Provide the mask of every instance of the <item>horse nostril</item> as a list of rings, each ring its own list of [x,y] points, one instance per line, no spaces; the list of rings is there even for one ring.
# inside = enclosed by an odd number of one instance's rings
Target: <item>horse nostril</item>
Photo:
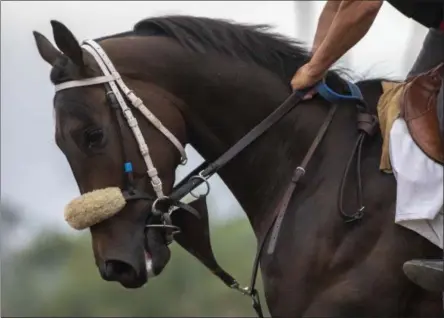
[[[109,280],[118,280],[123,278],[121,277],[136,277],[136,273],[132,266],[128,264],[125,262],[117,260],[109,260],[105,262],[103,274],[104,279]]]

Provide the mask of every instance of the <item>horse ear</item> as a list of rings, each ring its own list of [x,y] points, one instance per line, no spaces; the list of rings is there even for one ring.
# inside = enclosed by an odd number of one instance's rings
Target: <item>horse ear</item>
[[[56,49],[50,41],[44,36],[40,33],[36,31],[33,31],[33,33],[38,51],[41,56],[45,61],[51,65],[55,63],[56,59],[62,55],[60,51]]]
[[[83,56],[83,52],[79,43],[69,29],[63,24],[55,20],[51,20],[51,24],[53,29],[53,33],[56,44],[61,51],[77,66],[83,68],[84,66]]]

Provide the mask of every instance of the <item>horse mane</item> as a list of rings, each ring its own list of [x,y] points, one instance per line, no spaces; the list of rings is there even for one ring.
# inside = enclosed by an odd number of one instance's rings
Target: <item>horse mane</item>
[[[289,84],[294,72],[309,60],[311,55],[301,42],[270,31],[271,26],[264,24],[247,25],[233,22],[228,20],[180,15],[171,15],[144,19],[136,23],[133,30],[105,36],[95,39],[95,41],[130,36],[166,36],[175,40],[186,49],[198,53],[217,53],[239,59],[248,62],[252,62],[267,69],[280,77],[284,83]],[[60,83],[70,79],[70,72],[66,69],[67,59],[63,59],[52,68],[51,79],[54,84]],[[327,77],[327,83],[337,86],[342,81],[338,73],[330,70]],[[342,74],[346,73],[341,69]]]
[[[290,80],[296,69],[309,61],[310,57],[309,51],[303,47],[302,43],[270,31],[271,27],[263,24],[257,25],[249,25],[236,23],[226,20],[201,17],[181,16],[165,16],[149,18],[139,21],[134,27],[134,34],[139,35],[163,35],[173,38],[185,48],[193,52],[202,53],[215,52],[249,62],[253,62],[283,77],[286,82]]]

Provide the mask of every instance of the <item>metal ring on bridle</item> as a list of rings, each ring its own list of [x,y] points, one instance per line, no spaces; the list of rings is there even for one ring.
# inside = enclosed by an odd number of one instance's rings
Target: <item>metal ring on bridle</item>
[[[206,187],[206,191],[203,195],[199,195],[197,196],[192,192],[194,191],[190,191],[190,194],[197,199],[198,199],[202,197],[206,197],[210,192],[210,185],[208,181],[205,177],[202,176],[202,171],[197,175],[195,175],[190,178],[190,180],[195,179],[199,179],[203,181],[205,183]]]
[[[151,207],[151,211],[156,215],[161,215],[164,213],[161,211],[156,209],[156,206],[159,201],[166,199],[168,199],[167,195],[162,197],[158,197],[160,198],[155,199]]]
[[[170,228],[172,231],[171,235],[174,237],[174,235],[181,232],[181,228],[172,224],[171,215],[170,210],[171,212],[171,207],[168,211],[168,213],[164,213],[162,216],[164,228]]]

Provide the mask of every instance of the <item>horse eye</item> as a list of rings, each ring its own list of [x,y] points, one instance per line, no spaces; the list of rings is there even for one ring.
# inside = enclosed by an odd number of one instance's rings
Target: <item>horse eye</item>
[[[92,148],[100,146],[103,139],[103,131],[100,129],[91,129],[86,131],[85,132],[85,144],[88,148]]]

